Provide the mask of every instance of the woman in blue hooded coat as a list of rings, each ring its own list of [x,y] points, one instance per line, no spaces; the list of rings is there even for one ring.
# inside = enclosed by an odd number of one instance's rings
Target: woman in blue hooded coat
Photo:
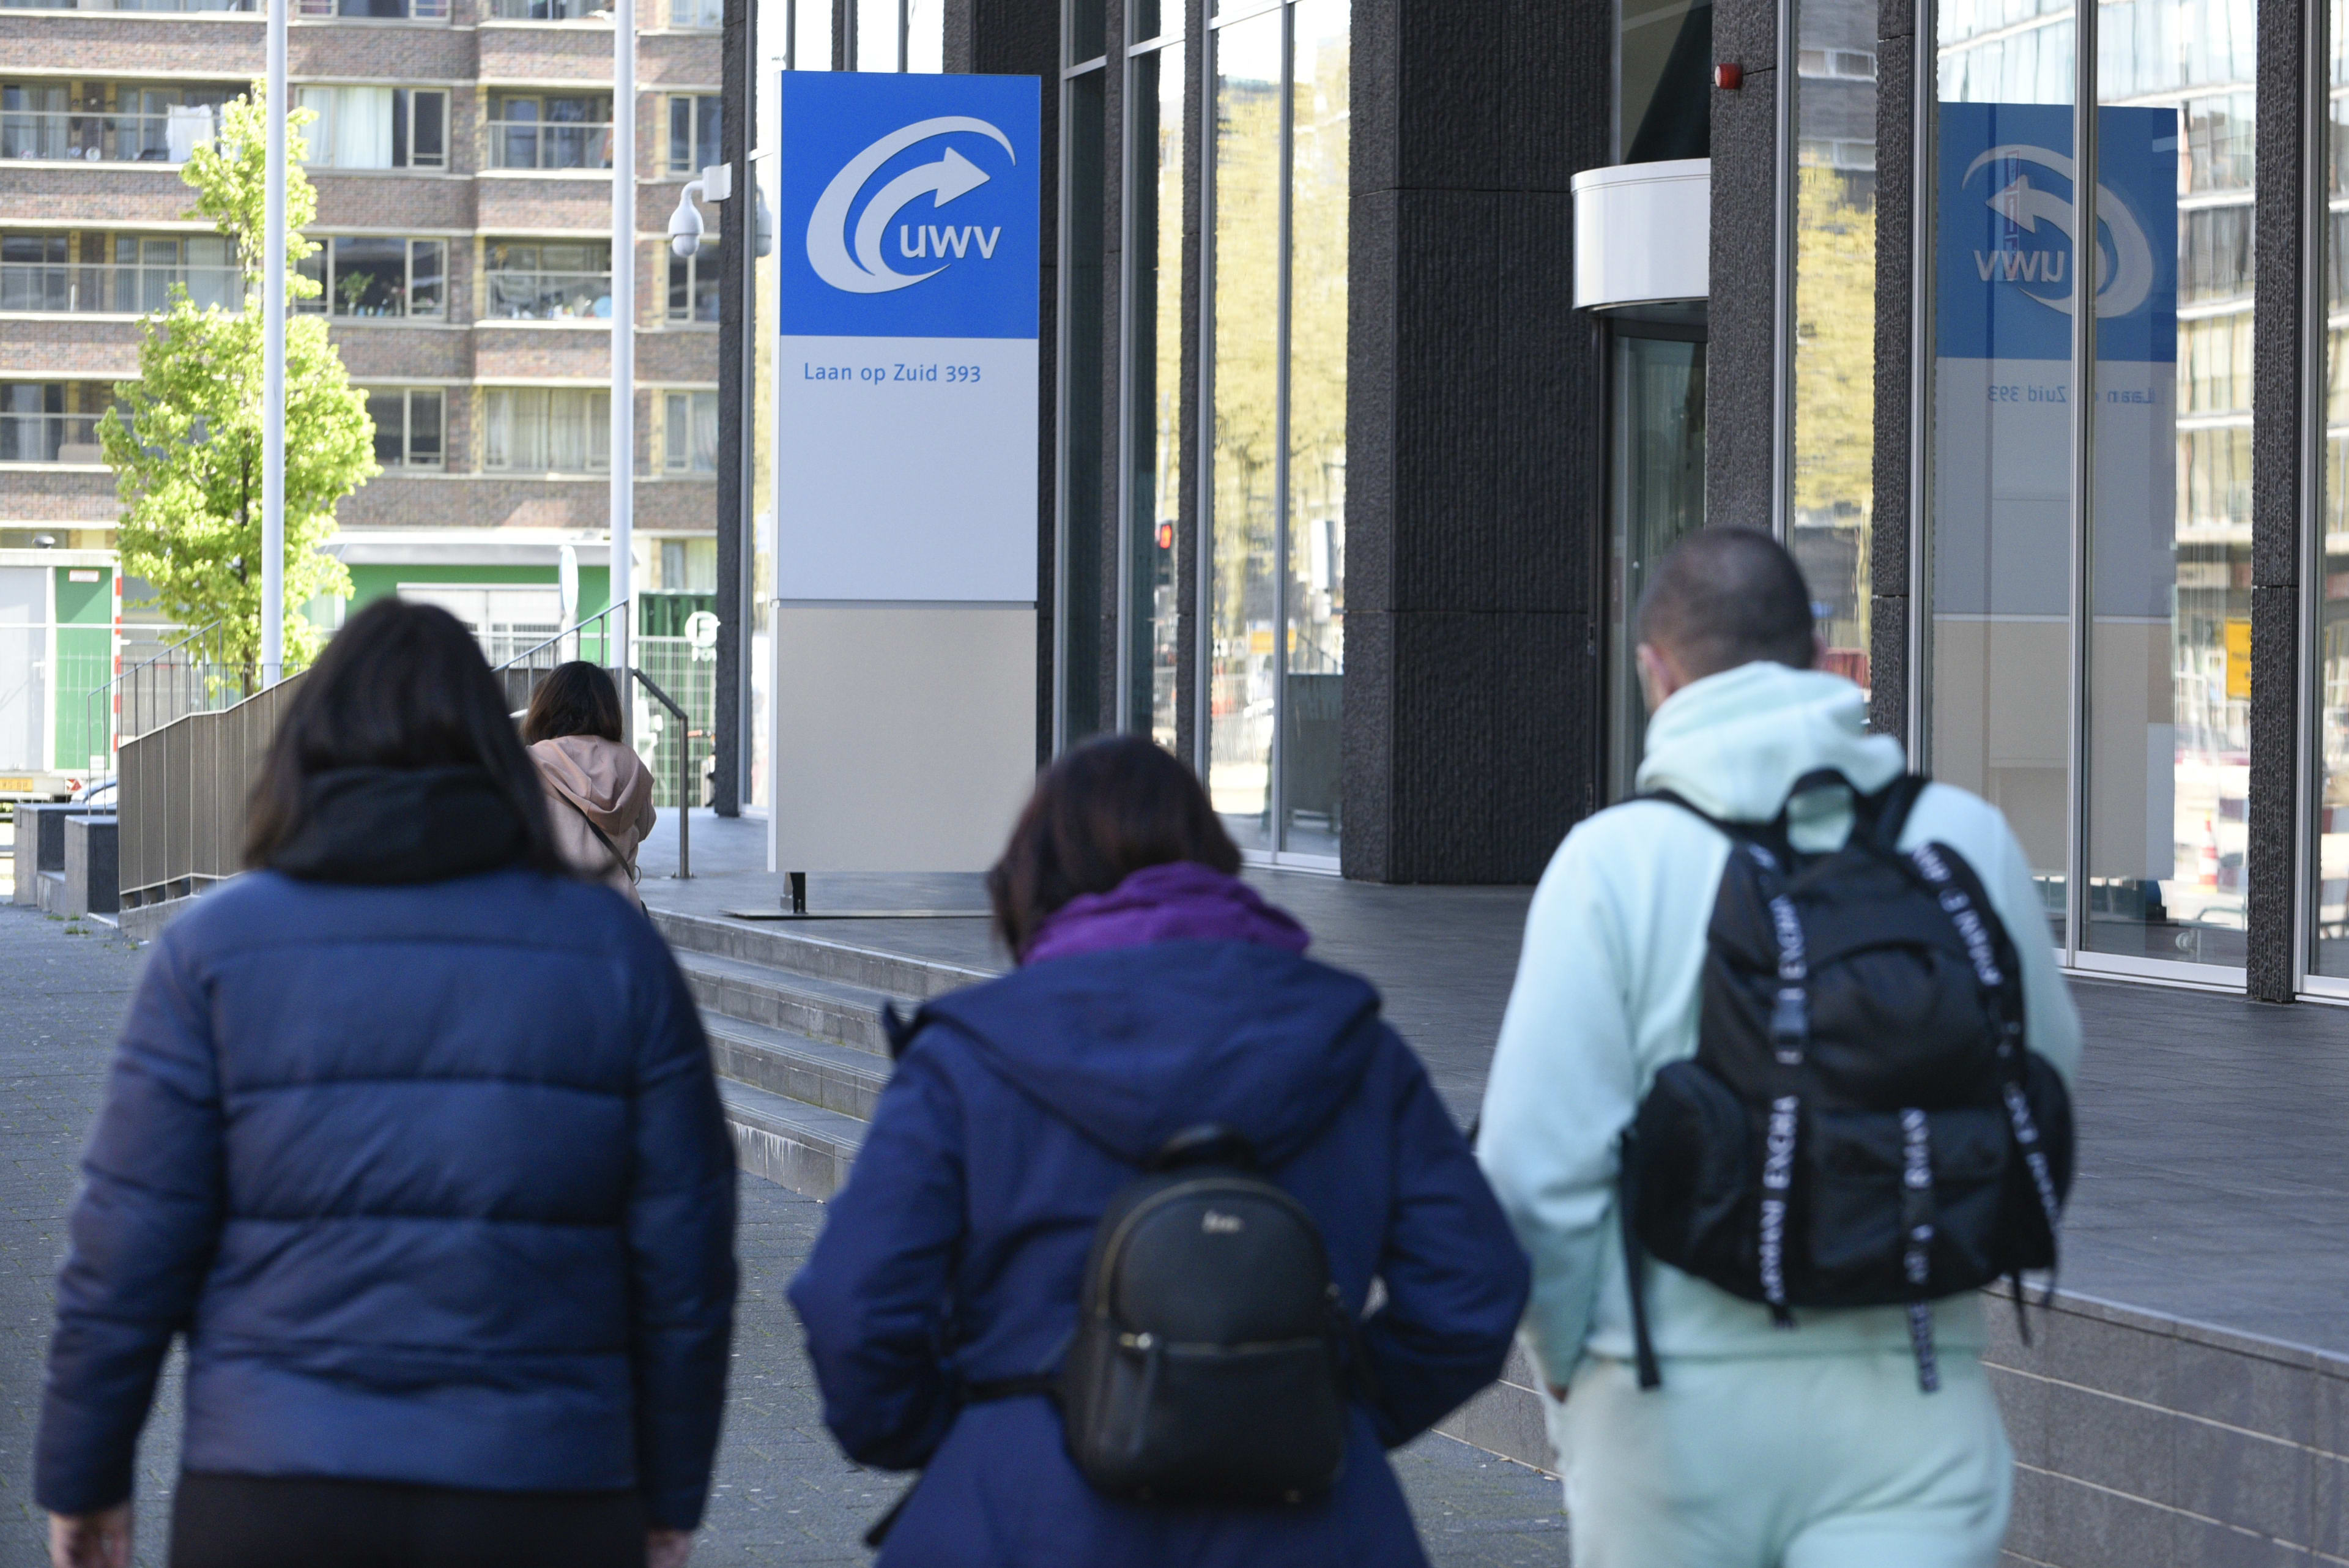
[[[1464,1142],[1365,981],[1306,959],[1307,933],[1237,880],[1238,856],[1189,770],[1147,741],[1117,737],[1073,750],[1045,775],[988,881],[999,933],[1020,961],[1013,974],[926,1003],[810,1262],[792,1286],[834,1435],[860,1463],[925,1471],[885,1541],[883,1566],[1284,1564],[1284,1568],[1417,1568],[1426,1561],[1384,1451],[1415,1437],[1498,1375],[1527,1294],[1527,1267]],[[1209,1123],[1245,1134],[1267,1175],[1305,1207],[1319,1227],[1369,1376],[1355,1377],[1344,1466],[1332,1490],[1292,1506],[1173,1505],[1118,1501],[1090,1488],[1070,1457],[1058,1408],[1042,1393],[968,1401],[967,1389],[1052,1373],[1070,1341],[1096,1221],[1174,1135]]]
[[[287,705],[254,794],[244,876],[199,899],[156,940],[126,1022],[71,1218],[33,1468],[57,1568],[129,1568],[134,1447],[172,1338],[186,1340],[185,1421],[169,1552],[174,1568],[670,1568],[685,1562],[707,1495],[724,1397],[734,1292],[734,1161],[696,1007],[657,931],[618,894],[570,875],[549,834],[544,793],[470,632],[444,610],[385,599],[352,618]]]

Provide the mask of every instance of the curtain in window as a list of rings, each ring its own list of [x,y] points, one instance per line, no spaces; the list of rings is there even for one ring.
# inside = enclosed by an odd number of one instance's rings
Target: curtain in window
[[[319,118],[310,130],[307,161],[317,166],[351,169],[381,169],[392,167],[394,89],[388,87],[298,88],[297,103],[316,112]]]

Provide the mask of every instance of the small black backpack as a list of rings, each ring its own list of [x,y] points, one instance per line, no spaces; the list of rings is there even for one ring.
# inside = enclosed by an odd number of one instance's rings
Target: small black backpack
[[[1089,1483],[1107,1495],[1133,1501],[1215,1503],[1294,1503],[1323,1496],[1340,1477],[1346,1442],[1353,1324],[1330,1272],[1324,1242],[1311,1216],[1293,1197],[1256,1172],[1255,1152],[1241,1136],[1206,1126],[1176,1135],[1154,1159],[1149,1172],[1119,1192],[1099,1222],[1085,1270],[1077,1325],[1056,1387],[1071,1455]]]
[[[1709,924],[1697,1054],[1661,1068],[1623,1139],[1620,1208],[1641,1386],[1661,1383],[1644,1313],[1643,1252],[1768,1307],[1783,1327],[1796,1309],[1906,1304],[1920,1388],[1938,1388],[1930,1302],[2008,1278],[2021,1311],[2021,1272],[2054,1267],[2057,1222],[2071,1178],[2073,1135],[2068,1096],[2057,1073],[2025,1047],[2023,997],[2014,949],[1974,870],[1943,844],[1900,851],[1900,832],[1927,780],[1907,774],[1869,796],[1834,772],[1805,775],[1771,823],[1710,822],[1733,841]],[[1788,840],[1788,808],[1801,796],[1828,787],[1852,795],[1853,828],[1839,850],[1804,856]],[[1705,816],[1676,796],[1651,795]]]

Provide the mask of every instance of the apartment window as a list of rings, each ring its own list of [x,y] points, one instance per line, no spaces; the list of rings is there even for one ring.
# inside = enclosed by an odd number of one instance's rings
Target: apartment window
[[[110,386],[58,382],[0,382],[0,462],[67,463],[90,464],[104,461],[97,432],[98,421],[114,399]]]
[[[373,422],[375,454],[379,466],[388,471],[398,469],[439,470],[443,466],[444,393],[440,389],[368,389],[366,393],[367,411]]]
[[[445,21],[449,16],[449,0],[300,0],[296,15],[305,18],[327,18],[334,17],[383,20]]]
[[[669,99],[670,119],[668,167],[671,172],[692,174],[720,161],[721,99],[715,95],[673,95]]]
[[[499,20],[555,21],[574,21],[585,19],[607,8],[603,0],[493,0],[491,16]]]
[[[716,237],[705,235],[694,255],[679,257],[671,253],[668,259],[668,288],[667,318],[673,322],[716,322],[719,319],[719,245]]]
[[[169,309],[174,286],[183,286],[198,307],[242,308],[244,277],[229,241],[217,235],[147,236],[57,233],[0,234],[0,311],[137,315]]]
[[[718,399],[715,390],[699,391],[674,391],[666,393],[664,417],[665,468],[670,472],[712,472],[716,471],[718,442]]]
[[[447,166],[448,94],[444,91],[365,86],[297,87],[297,102],[318,116],[308,130],[307,164],[312,167],[345,170],[388,169],[440,169]]]
[[[610,93],[560,95],[495,93],[490,94],[487,134],[488,167],[502,169],[532,170],[609,169],[611,161],[612,102]]]
[[[719,29],[722,25],[722,0],[671,0],[669,10],[670,27],[677,29]]]
[[[183,163],[195,147],[210,141],[216,131],[218,107],[244,90],[237,86],[160,86],[55,81],[0,83],[0,159]]]
[[[245,278],[231,241],[219,235],[116,235],[112,237],[112,265],[76,269],[74,295],[79,308],[144,314],[169,309],[174,284],[184,286],[195,306],[242,308]],[[85,234],[81,247],[84,262],[106,260],[105,236]]]
[[[608,319],[611,312],[611,251],[608,242],[492,242],[486,243],[481,312],[485,318],[514,320],[567,320]]]
[[[437,317],[445,314],[446,279],[446,242],[378,236],[333,236],[322,240],[320,249],[299,265],[302,274],[323,286],[320,296],[299,302],[299,308],[347,317]]]
[[[564,474],[601,473],[609,471],[609,391],[591,389],[542,388],[492,388],[485,392],[484,466],[491,471]]]

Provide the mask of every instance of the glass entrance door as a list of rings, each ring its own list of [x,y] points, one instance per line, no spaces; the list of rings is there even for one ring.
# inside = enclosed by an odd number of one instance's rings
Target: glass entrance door
[[[1608,740],[1609,799],[1630,795],[1643,748],[1646,714],[1639,681],[1635,650],[1637,609],[1654,566],[1677,542],[1703,524],[1705,474],[1705,344],[1692,333],[1670,337],[1633,334],[1659,329],[1619,327],[1614,337],[1609,441],[1610,479]]]

